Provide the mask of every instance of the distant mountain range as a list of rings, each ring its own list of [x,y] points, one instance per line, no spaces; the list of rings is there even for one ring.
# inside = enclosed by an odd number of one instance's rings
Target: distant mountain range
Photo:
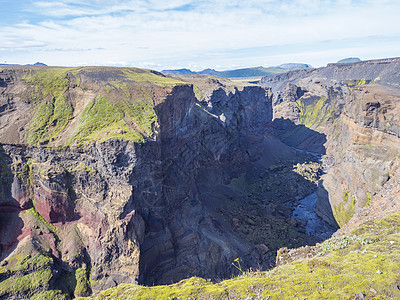
[[[165,75],[184,75],[189,74],[212,75],[225,78],[253,77],[264,76],[273,74],[284,73],[292,70],[303,69],[308,69],[313,67],[309,64],[299,63],[287,63],[274,67],[261,67],[263,66],[255,67],[238,69],[223,71],[217,71],[213,69],[207,69],[197,72],[185,68],[181,69],[167,70],[160,71]]]
[[[47,66],[46,64],[39,62],[37,62],[33,64],[26,64],[26,66]],[[0,63],[0,65],[20,65],[18,64],[9,64],[3,63],[5,64]]]

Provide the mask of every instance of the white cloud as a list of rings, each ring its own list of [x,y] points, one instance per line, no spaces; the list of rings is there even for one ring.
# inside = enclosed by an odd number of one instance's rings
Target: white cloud
[[[391,37],[394,44],[390,49],[394,50],[400,42],[400,29],[398,18],[400,2],[388,0],[381,1],[373,0],[360,1],[342,0],[300,0],[296,1],[258,0],[229,0],[211,1],[177,0],[165,1],[151,0],[121,1],[117,0],[77,1],[58,0],[60,1],[34,1],[32,6],[28,8],[32,15],[41,16],[41,22],[28,21],[27,23],[0,28],[0,60],[13,60],[17,63],[29,63],[38,59],[50,64],[64,65],[91,64],[105,64],[165,67],[215,67],[228,68],[233,65],[238,66],[275,64],[276,59],[283,59],[277,63],[292,61],[301,61],[319,65],[323,59],[318,55],[328,55],[329,50],[323,48],[323,41],[338,41],[330,53],[336,49],[343,49],[336,53],[343,54],[354,51],[356,56],[363,52],[368,59],[368,48],[372,56],[378,50],[365,43],[358,47],[346,46],[346,42],[352,39],[378,41],[370,36],[386,36],[385,44],[378,45],[385,54],[383,47]],[[304,45],[315,45],[316,49],[303,51]],[[281,56],[267,51],[279,52]],[[265,49],[266,53],[261,53],[259,49]]]

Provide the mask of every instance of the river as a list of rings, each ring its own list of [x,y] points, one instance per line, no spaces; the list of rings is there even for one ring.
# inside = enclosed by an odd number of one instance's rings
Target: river
[[[306,233],[311,236],[313,236],[320,241],[328,239],[336,230],[335,228],[320,218],[316,213],[316,209],[317,193],[315,192],[300,200],[299,203],[293,212],[293,217],[307,222],[305,226]]]

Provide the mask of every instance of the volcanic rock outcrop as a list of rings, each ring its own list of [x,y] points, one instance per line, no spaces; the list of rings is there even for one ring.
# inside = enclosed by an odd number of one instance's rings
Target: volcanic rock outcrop
[[[108,68],[102,67],[70,68],[7,66],[0,69],[0,282],[0,298],[46,297],[51,298],[84,296],[123,283],[137,283],[147,285],[171,283],[193,275],[217,281],[239,273],[232,264],[239,257],[243,269],[254,267],[270,268],[274,265],[276,251],[282,247],[292,248],[317,243],[321,238],[308,232],[307,221],[296,216],[295,209],[306,196],[317,192],[317,214],[334,228],[341,226],[344,232],[381,213],[397,211],[399,160],[399,58],[350,64],[333,64],[321,69],[302,70],[262,78],[261,85],[237,84],[221,78],[200,75],[166,76],[154,71],[129,68]]]
[[[303,164],[305,168],[314,157],[295,150],[276,139],[272,122],[272,95],[269,89],[258,86],[236,85],[229,81],[205,76],[169,77],[149,70],[109,68],[66,68],[9,66],[0,71],[1,179],[0,279],[0,296],[12,298],[61,294],[71,297],[82,296],[123,283],[162,284],[195,275],[212,279],[225,278],[236,272],[231,262],[240,257],[244,268],[260,266],[268,268],[274,263],[276,250],[283,246],[299,246],[316,240],[306,234],[302,223],[292,219],[293,203],[315,187],[316,178],[308,179],[293,169],[293,165]]]
[[[297,124],[302,124],[326,136],[326,142],[321,150],[318,140],[299,132],[298,128],[290,128],[281,134],[283,141],[299,148],[324,154],[322,161],[326,173],[322,177],[319,184],[317,211],[326,221],[344,226],[354,215],[354,219],[360,218],[381,193],[397,166],[396,161],[400,154],[399,83],[400,59],[394,58],[346,64],[331,64],[321,69],[295,71],[280,75],[266,77],[262,78],[262,85],[272,87],[275,118],[288,118]]]

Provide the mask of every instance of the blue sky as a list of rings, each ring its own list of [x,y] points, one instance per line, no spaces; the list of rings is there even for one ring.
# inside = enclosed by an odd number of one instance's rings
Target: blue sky
[[[396,0],[234,0],[171,0],[167,1],[145,0],[82,0],[0,0],[0,63],[28,64],[38,61],[51,65],[70,66],[96,65],[133,66],[159,70],[171,68],[190,68],[194,70],[213,68],[220,70],[252,66],[272,66],[289,62],[303,62],[318,67],[345,57],[357,57],[368,59],[400,56],[400,1]]]

